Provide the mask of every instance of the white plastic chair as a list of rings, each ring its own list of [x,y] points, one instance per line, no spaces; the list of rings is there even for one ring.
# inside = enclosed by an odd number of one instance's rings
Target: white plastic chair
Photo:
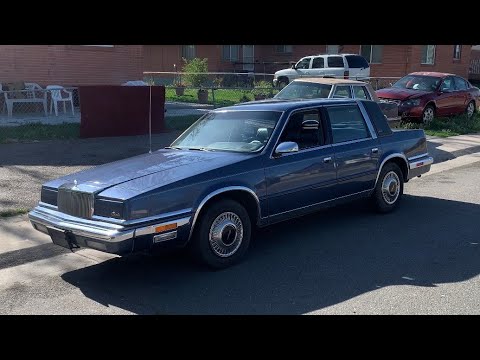
[[[64,113],[66,113],[66,102],[70,102],[72,110],[72,115],[74,115],[74,109],[72,92],[67,90],[63,86],[55,85],[49,85],[45,88],[51,93],[50,114],[52,113],[52,108],[56,109],[55,110],[55,115],[58,116],[58,102],[63,102]],[[66,94],[68,96],[63,98],[62,94]]]

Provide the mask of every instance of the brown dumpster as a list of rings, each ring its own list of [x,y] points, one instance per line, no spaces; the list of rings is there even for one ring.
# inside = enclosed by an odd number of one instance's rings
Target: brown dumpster
[[[81,138],[100,137],[144,135],[149,134],[149,120],[150,86],[119,86],[103,85],[101,86],[81,86],[79,90],[81,115],[80,134]],[[165,95],[165,86],[151,86],[151,115],[152,133],[167,132],[164,121]]]

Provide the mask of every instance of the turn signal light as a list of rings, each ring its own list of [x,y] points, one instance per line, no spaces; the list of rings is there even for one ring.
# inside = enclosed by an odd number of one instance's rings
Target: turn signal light
[[[156,227],[155,230],[156,233],[161,232],[169,231],[171,230],[175,230],[177,228],[177,224],[176,223],[172,223],[172,224],[163,225],[159,226]]]

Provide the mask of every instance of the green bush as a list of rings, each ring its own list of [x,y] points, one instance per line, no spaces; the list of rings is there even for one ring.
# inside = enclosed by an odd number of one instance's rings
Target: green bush
[[[195,58],[189,61],[183,58],[184,64],[182,71],[185,73],[183,77],[185,82],[189,85],[193,87],[202,87],[207,85],[208,79],[208,74],[197,74],[200,73],[208,73],[208,58],[201,59],[199,58]]]
[[[261,80],[263,81],[256,82],[252,91],[253,95],[258,96],[272,97],[273,95],[273,87],[271,83],[267,81]]]

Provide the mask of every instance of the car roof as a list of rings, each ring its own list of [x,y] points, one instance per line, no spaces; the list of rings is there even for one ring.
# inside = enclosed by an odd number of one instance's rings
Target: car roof
[[[340,105],[347,104],[355,104],[360,100],[350,99],[305,99],[301,100],[297,99],[293,100],[279,100],[273,99],[270,101],[265,101],[242,103],[231,106],[226,107],[218,108],[213,111],[248,110],[259,110],[281,111],[288,111],[306,107],[315,106],[320,106],[328,104],[336,104]]]
[[[309,82],[323,84],[327,84],[331,85],[336,84],[348,84],[365,85],[366,83],[361,81],[345,79],[337,78],[312,77],[310,78],[299,78],[294,80],[294,82]]]
[[[454,76],[458,76],[457,75],[449,73],[437,72],[414,72],[409,74],[410,75],[419,75],[423,76],[440,77]]]

